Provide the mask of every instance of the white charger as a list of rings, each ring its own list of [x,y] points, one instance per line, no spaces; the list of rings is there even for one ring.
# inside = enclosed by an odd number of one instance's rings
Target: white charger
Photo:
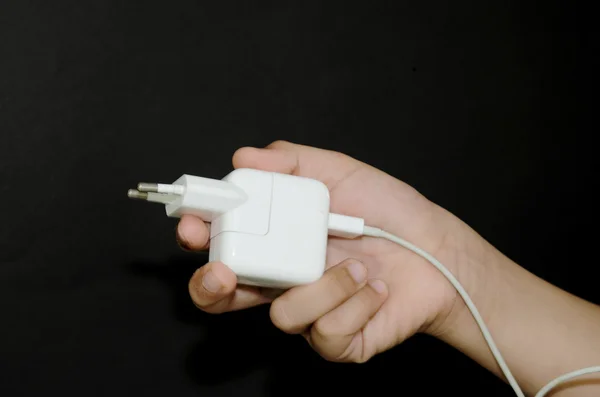
[[[140,183],[137,190],[129,190],[128,197],[164,204],[168,216],[177,218],[187,214],[194,215],[211,224],[209,260],[223,262],[237,275],[238,283],[271,288],[284,289],[313,282],[319,279],[325,271],[326,251],[328,235],[349,238],[364,236],[385,238],[419,255],[439,270],[455,288],[472,314],[504,375],[518,397],[525,396],[497,347],[482,317],[465,289],[449,270],[433,256],[401,238],[374,227],[364,225],[364,219],[330,213],[330,199],[328,189],[322,182],[308,178],[251,169],[236,169],[221,180],[205,178],[184,174],[172,184],[150,183]],[[537,393],[535,397],[543,397],[560,384],[586,374],[600,371],[599,366],[585,368],[565,374],[552,380]]]
[[[314,179],[252,169],[236,169],[221,180],[184,175],[170,185],[145,183],[140,183],[137,190],[130,190],[128,196],[164,204],[168,217],[180,217],[187,214],[195,215],[211,224],[209,260],[222,262],[235,273],[240,284],[282,289],[313,282],[321,277],[325,269],[327,240],[329,234],[352,238],[362,234],[364,222],[360,219],[329,214],[330,200],[328,188],[321,182]]]

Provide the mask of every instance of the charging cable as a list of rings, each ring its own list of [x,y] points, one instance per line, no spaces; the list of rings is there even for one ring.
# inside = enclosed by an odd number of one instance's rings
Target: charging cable
[[[332,235],[343,237],[352,237],[365,236],[386,239],[403,247],[422,257],[440,271],[456,290],[465,303],[480,329],[482,334],[501,370],[510,385],[518,397],[525,397],[524,393],[518,384],[495,343],[490,332],[476,306],[465,289],[451,272],[439,261],[429,253],[401,238],[378,228],[364,225],[364,220],[337,214],[330,214],[330,230]],[[552,390],[563,383],[583,375],[600,372],[600,365],[581,369],[560,376],[546,384],[534,397],[544,397]],[[362,225],[362,233],[360,231]]]

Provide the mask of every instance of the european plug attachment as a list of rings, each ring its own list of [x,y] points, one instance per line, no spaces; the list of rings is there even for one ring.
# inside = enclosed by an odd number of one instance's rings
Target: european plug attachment
[[[247,200],[247,195],[241,188],[225,181],[187,175],[183,175],[172,184],[150,183],[139,183],[137,190],[129,190],[128,197],[136,199],[140,199],[165,205],[166,212],[169,217],[179,217],[185,214],[198,216],[207,222],[211,222],[224,213],[239,206]]]

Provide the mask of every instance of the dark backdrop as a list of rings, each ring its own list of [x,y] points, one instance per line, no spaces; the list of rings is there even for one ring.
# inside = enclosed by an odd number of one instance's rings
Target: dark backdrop
[[[290,393],[437,395],[443,392],[499,396],[513,395],[507,387],[458,353],[436,341],[419,336],[361,366],[326,364],[301,339],[284,335],[270,325],[266,308],[215,317],[198,312],[187,297],[187,281],[193,270],[205,262],[207,256],[181,253],[174,240],[175,221],[165,218],[159,207],[129,201],[124,192],[141,180],[172,181],[184,172],[220,178],[230,171],[232,151],[243,145],[265,145],[278,138],[345,152],[401,178],[466,221],[511,258],[557,285],[596,302],[600,295],[590,280],[597,264],[592,251],[596,244],[594,149],[594,54],[598,49],[589,33],[595,28],[576,2],[540,1],[240,1],[0,0],[0,318],[0,395],[8,397],[51,395],[76,396],[281,396]]]

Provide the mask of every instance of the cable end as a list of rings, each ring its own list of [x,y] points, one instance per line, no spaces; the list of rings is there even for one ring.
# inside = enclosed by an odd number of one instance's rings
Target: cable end
[[[363,218],[359,218],[348,216],[332,213],[329,214],[328,233],[331,236],[352,239],[363,235],[365,226]]]

